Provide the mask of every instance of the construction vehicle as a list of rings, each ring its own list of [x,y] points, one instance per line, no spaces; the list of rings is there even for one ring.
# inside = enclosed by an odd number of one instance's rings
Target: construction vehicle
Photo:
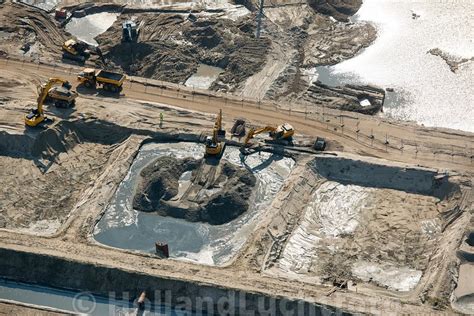
[[[280,144],[287,145],[291,144],[292,138],[294,134],[294,130],[292,126],[287,123],[282,124],[276,127],[271,126],[267,126],[259,129],[250,129],[244,141],[243,146],[244,148],[249,144],[251,139],[257,135],[266,132],[268,132],[271,139],[270,141],[266,140],[268,142]]]
[[[246,121],[242,118],[238,118],[234,123],[233,127],[231,129],[231,138],[235,137],[239,137],[245,136],[246,132],[245,125]]]
[[[76,61],[83,63],[90,57],[91,53],[89,44],[74,39],[70,39],[66,41],[65,41],[62,47],[63,53],[62,57],[64,58],[62,59],[68,59]]]
[[[98,85],[102,87],[103,90],[115,93],[122,91],[123,83],[125,79],[125,75],[109,71],[102,70],[98,70],[91,68],[86,68],[77,76],[77,80],[87,88],[91,88],[96,89]]]
[[[139,33],[139,31],[135,22],[129,20],[122,23],[122,42],[137,42]]]
[[[208,157],[210,156],[219,157],[223,154],[225,147],[225,130],[222,129],[222,110],[219,110],[213,130],[213,135],[206,138],[206,143],[205,156]]]
[[[56,86],[49,89],[45,102],[51,102],[58,108],[72,108],[75,104],[75,100],[78,96],[77,92],[71,89],[72,86],[67,82],[60,86]],[[43,85],[42,88],[43,90]]]
[[[58,78],[50,78],[46,84],[40,86],[38,90],[37,107],[36,109],[32,109],[25,117],[25,124],[28,126],[35,127],[47,120],[46,116],[44,115],[43,106],[46,99],[50,90],[53,85],[57,84],[61,84],[70,89],[70,85],[68,81]]]
[[[319,137],[318,136],[313,145],[313,149],[317,150],[318,151],[324,151],[326,147],[326,140],[323,138]]]

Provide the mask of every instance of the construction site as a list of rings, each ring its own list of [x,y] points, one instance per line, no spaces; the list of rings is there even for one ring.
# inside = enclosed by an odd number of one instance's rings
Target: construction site
[[[0,315],[208,315],[474,314],[474,134],[466,131],[435,127],[383,117],[385,99],[394,97],[391,87],[362,84],[323,83],[321,69],[354,57],[376,40],[377,27],[353,18],[363,1],[302,0],[140,1],[83,2],[79,1],[0,1],[0,297]]]

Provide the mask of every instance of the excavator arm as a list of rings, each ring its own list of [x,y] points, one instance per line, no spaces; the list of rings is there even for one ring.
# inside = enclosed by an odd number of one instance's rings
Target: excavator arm
[[[222,140],[225,136],[225,130],[222,129],[222,110],[220,110],[216,118],[215,124],[214,124],[212,137],[209,137],[206,143],[206,155],[215,156],[221,156],[224,150],[225,144]]]
[[[269,132],[271,133],[276,131],[276,128],[271,126],[267,126],[262,128],[257,129],[251,128],[247,134],[247,135],[244,141],[244,146],[246,146],[250,141],[253,138],[257,135],[265,132]]]
[[[37,100],[37,108],[33,110],[25,116],[25,124],[32,127],[36,126],[45,120],[43,108],[44,103],[47,97],[49,91],[53,85],[58,84],[64,84],[68,81],[58,78],[50,78],[47,83],[41,86]]]
[[[252,138],[253,138],[257,135],[262,133],[269,132],[269,136],[274,140],[290,140],[294,134],[294,130],[292,126],[287,123],[283,124],[276,127],[272,126],[266,126],[262,128],[256,129],[253,128],[249,130],[243,144],[243,148],[247,146]]]
[[[38,98],[37,108],[37,112],[42,115],[43,113],[43,105],[45,101],[49,91],[54,85],[59,84],[64,84],[68,82],[68,81],[58,78],[50,78],[46,84],[40,90],[40,92]]]

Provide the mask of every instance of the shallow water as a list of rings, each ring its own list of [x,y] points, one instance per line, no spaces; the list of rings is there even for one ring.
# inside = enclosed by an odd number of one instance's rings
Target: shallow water
[[[68,290],[64,290],[41,286],[4,280],[0,278],[0,299],[15,301],[17,302],[58,309],[76,314],[96,316],[111,315],[136,315],[137,309],[133,302],[133,297],[128,300],[117,300],[113,297],[102,297],[90,294],[89,292],[81,292]],[[154,316],[165,315],[170,316],[193,315],[198,315],[198,314],[173,310],[171,308],[159,305],[146,306],[146,310],[140,315],[149,316]]]
[[[209,65],[201,64],[198,68],[195,74],[189,77],[185,83],[186,86],[195,88],[204,89],[208,89],[212,84],[224,70],[222,68],[210,66]]]
[[[222,159],[226,159],[236,165],[245,166],[253,171],[257,179],[257,184],[254,195],[250,198],[250,207],[242,216],[224,225],[211,225],[204,223],[192,223],[181,219],[159,216],[155,214],[136,211],[131,207],[138,174],[142,168],[161,155],[172,155],[178,158],[190,157],[202,158],[204,154],[204,145],[195,143],[149,144],[143,146],[124,181],[121,183],[115,196],[107,208],[105,215],[99,222],[95,229],[95,239],[100,243],[119,248],[136,250],[149,253],[155,253],[154,245],[156,241],[169,243],[171,257],[212,265],[220,265],[229,260],[244,243],[248,235],[256,224],[259,216],[270,203],[283,184],[284,179],[289,175],[295,162],[291,159],[265,153],[248,156],[245,161],[241,160],[238,149],[233,147],[227,147]]]
[[[444,60],[426,53],[431,49],[438,48],[452,55],[469,59],[474,56],[473,24],[474,4],[471,0],[446,1],[378,0],[365,0],[355,19],[373,22],[378,28],[378,37],[376,41],[356,57],[324,70],[341,82],[366,83],[394,88],[397,93],[388,96],[393,99],[387,101],[384,114],[397,119],[411,120],[431,126],[447,127],[469,131],[474,131],[474,61],[460,67],[457,73],[452,73]],[[421,16],[417,19],[412,19],[412,12]]]
[[[88,43],[92,45],[98,45],[94,38],[99,35],[106,31],[114,23],[117,18],[119,14],[117,13],[104,12],[100,13],[93,14],[80,18],[72,18],[65,27],[66,31],[77,37],[79,39]]]

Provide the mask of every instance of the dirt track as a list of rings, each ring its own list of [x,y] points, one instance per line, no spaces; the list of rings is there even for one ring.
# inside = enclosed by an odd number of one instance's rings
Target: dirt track
[[[321,136],[338,144],[345,152],[354,153],[435,168],[459,171],[474,171],[474,164],[472,153],[474,142],[470,133],[445,129],[428,128],[410,123],[398,122],[346,112],[327,109],[323,112],[303,112],[288,109],[289,104],[267,103],[260,104],[250,101],[221,95],[209,96],[206,91],[202,94],[193,93],[193,89],[183,87],[169,86],[161,89],[161,83],[157,82],[158,86],[152,86],[153,80],[147,86],[135,81],[131,83],[125,83],[124,90],[125,100],[132,99],[161,103],[201,112],[215,113],[218,108],[222,108],[224,112],[224,118],[226,122],[231,122],[235,119],[244,115],[246,119],[256,125],[265,124],[280,124],[286,121],[296,127],[297,132],[309,136]],[[14,73],[16,69],[21,68],[23,74],[32,78],[59,76],[75,83],[75,74],[80,68],[66,68],[64,73],[51,66],[31,64],[13,61],[0,60],[0,65],[5,65],[6,77],[11,70],[11,77],[15,77]],[[86,94],[82,96],[88,99],[93,98],[93,94]]]

